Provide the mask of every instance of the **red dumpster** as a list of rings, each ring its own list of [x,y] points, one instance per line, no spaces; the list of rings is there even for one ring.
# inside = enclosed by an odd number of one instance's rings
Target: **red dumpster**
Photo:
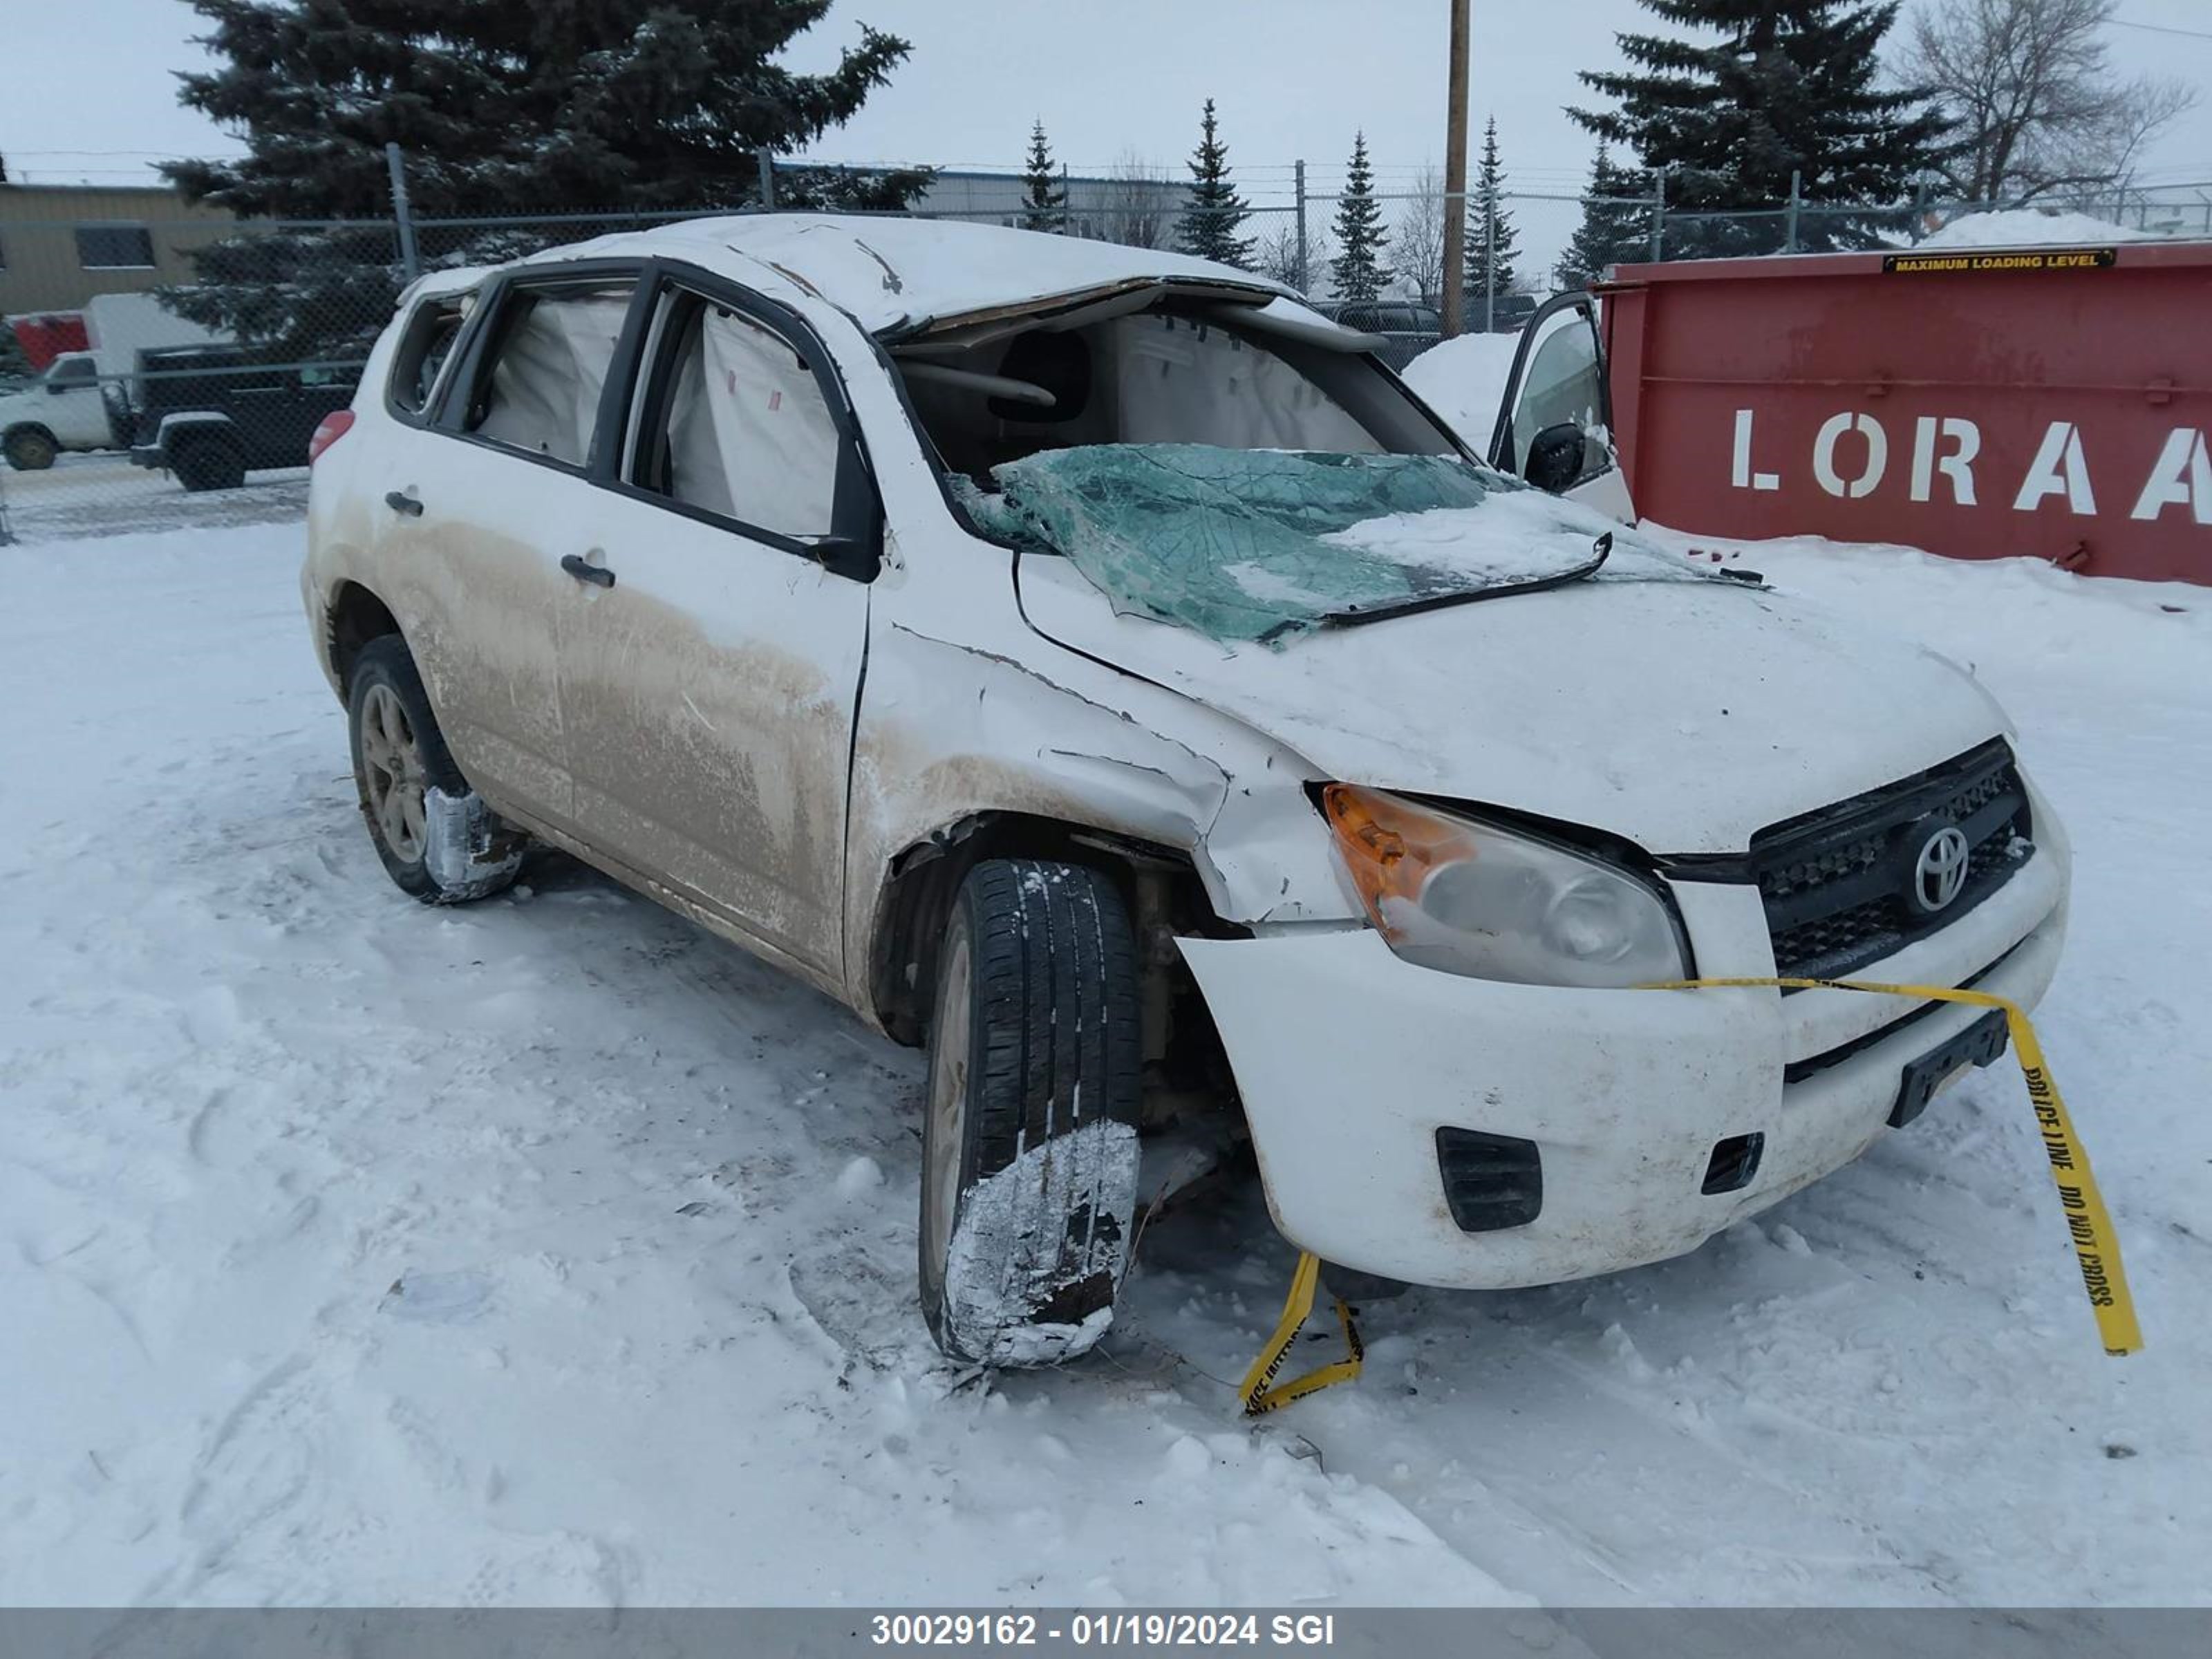
[[[1601,289],[1616,439],[1640,515],[1692,532],[1748,539],[1798,534],[1908,544],[1960,558],[2033,555],[2099,574],[2212,581],[2212,243],[2155,242],[2105,247],[1952,250],[1676,263],[1620,267]]]

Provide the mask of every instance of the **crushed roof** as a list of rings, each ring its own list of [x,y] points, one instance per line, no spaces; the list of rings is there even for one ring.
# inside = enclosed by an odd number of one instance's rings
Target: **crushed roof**
[[[849,313],[872,334],[1150,279],[1192,282],[1295,298],[1295,289],[1253,273],[1185,254],[1006,227],[885,216],[750,213],[684,221],[645,231],[620,233],[544,252],[523,263],[602,257],[663,257],[684,259],[744,281],[748,264],[765,266]]]

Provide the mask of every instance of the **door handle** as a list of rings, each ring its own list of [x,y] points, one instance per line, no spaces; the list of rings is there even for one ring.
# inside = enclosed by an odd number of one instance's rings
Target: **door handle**
[[[616,582],[615,573],[607,568],[592,563],[581,556],[571,554],[562,556],[560,562],[562,568],[577,580],[605,588],[611,588]]]
[[[388,507],[406,516],[419,517],[424,509],[419,499],[398,490],[386,492],[385,499]]]

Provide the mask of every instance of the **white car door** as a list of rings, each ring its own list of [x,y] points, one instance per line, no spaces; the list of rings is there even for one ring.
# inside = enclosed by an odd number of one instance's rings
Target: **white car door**
[[[1610,428],[1610,400],[1595,297],[1579,293],[1558,295],[1538,309],[1523,331],[1490,448],[1492,464],[1550,493],[1585,503],[1625,523],[1634,523],[1635,509],[1613,444]]]
[[[495,804],[562,830],[572,827],[572,787],[560,707],[559,624],[573,585],[560,566],[571,526],[592,510],[599,493],[590,478],[599,402],[638,278],[632,264],[556,266],[497,284],[484,298],[481,324],[461,339],[462,359],[438,374],[460,316],[459,300],[420,306],[396,356],[379,467],[369,481],[387,599],[401,623],[447,739],[466,775]]]
[[[636,351],[628,434],[589,507],[565,523],[561,564],[572,579],[562,623],[562,702],[580,832],[592,848],[726,922],[823,983],[842,980],[845,814],[853,737],[881,517],[843,396],[818,342],[782,307],[701,272],[665,270]]]

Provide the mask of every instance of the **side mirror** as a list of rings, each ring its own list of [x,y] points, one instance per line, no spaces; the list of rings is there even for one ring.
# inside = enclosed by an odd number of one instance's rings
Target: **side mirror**
[[[809,538],[806,544],[812,556],[830,573],[861,582],[872,581],[879,571],[880,559],[877,550],[854,537],[834,533]]]
[[[1566,421],[1542,429],[1531,442],[1522,475],[1526,482],[1542,491],[1556,495],[1572,486],[1583,474],[1586,445],[1585,435],[1577,423]]]

